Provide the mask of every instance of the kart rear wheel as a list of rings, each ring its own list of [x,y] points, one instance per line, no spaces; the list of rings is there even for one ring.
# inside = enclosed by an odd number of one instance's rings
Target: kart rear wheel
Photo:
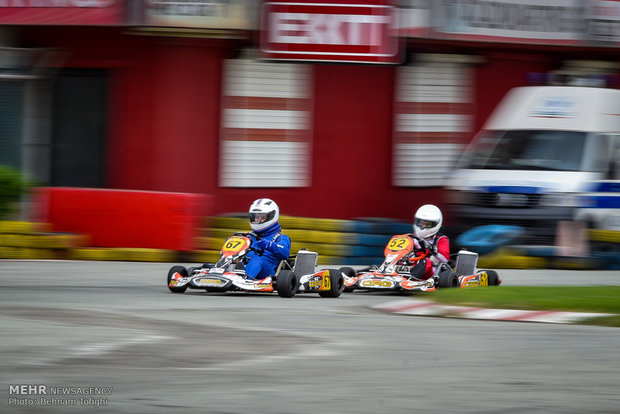
[[[499,284],[499,277],[497,272],[492,270],[488,270],[486,271],[488,278],[488,285],[491,286],[498,286]]]
[[[350,267],[341,267],[339,270],[345,275],[349,277],[355,277],[358,275],[357,274],[356,270]],[[343,291],[349,293],[347,292],[352,292],[356,289],[353,287],[344,287]]]
[[[186,277],[188,276],[188,269],[183,266],[174,266],[170,268],[170,269],[167,276],[167,284],[170,291],[176,293],[184,293],[187,289],[187,285],[186,285],[182,287],[171,287],[170,284],[172,277],[175,273],[179,273],[181,276]]]
[[[458,287],[459,282],[456,273],[451,270],[445,270],[439,273],[439,288],[454,288]]]
[[[281,270],[276,279],[276,287],[277,293],[280,297],[284,297],[289,298],[294,296],[297,290],[297,276],[292,271],[288,270]]]
[[[319,291],[319,295],[322,297],[329,297],[334,298],[338,297],[342,294],[344,287],[344,279],[340,270],[336,269],[328,269],[330,282],[330,289],[323,291]]]

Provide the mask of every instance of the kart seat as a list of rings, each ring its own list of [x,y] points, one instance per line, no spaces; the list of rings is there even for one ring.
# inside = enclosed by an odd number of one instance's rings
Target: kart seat
[[[317,265],[318,259],[318,253],[303,249],[298,251],[294,265],[293,270],[295,274],[299,276],[306,275],[314,273]]]
[[[477,253],[462,249],[458,253],[456,259],[455,272],[458,276],[465,275],[471,275],[475,273],[477,264],[478,257]]]

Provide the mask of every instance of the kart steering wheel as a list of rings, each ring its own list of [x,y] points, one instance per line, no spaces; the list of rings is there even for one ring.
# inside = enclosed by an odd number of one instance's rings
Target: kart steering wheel
[[[410,262],[416,262],[425,258],[428,256],[426,252],[423,252],[418,256],[411,257],[407,259]]]

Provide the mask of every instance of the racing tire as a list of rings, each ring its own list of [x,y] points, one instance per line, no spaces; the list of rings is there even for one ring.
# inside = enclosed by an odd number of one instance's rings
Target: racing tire
[[[357,273],[356,270],[350,267],[341,267],[339,270],[345,275],[349,277],[356,277]],[[353,287],[345,287],[344,286],[343,291],[347,293],[353,292],[356,289]]]
[[[445,270],[439,273],[439,282],[438,284],[440,288],[455,288],[459,286],[458,276],[451,270]]]
[[[330,289],[323,291],[319,291],[319,296],[324,297],[337,298],[342,294],[344,287],[344,279],[340,270],[336,269],[328,269],[330,281]]]
[[[297,276],[292,271],[288,270],[281,270],[276,279],[276,286],[277,294],[281,297],[289,298],[294,296],[297,290],[297,282],[298,284]]]
[[[488,270],[486,271],[488,278],[488,286],[498,286],[499,284],[499,277],[497,272],[492,270]]]
[[[189,273],[188,272],[187,268],[183,266],[174,266],[170,268],[170,269],[167,276],[167,285],[170,291],[174,293],[183,293],[187,290],[188,286],[186,285],[182,287],[171,287],[170,284],[173,275],[178,272],[180,274],[184,277],[187,277]]]

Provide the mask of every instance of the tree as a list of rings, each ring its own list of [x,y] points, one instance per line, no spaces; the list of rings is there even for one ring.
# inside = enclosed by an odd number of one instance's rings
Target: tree
[[[0,220],[3,219],[15,210],[15,205],[22,195],[28,192],[31,186],[31,184],[24,179],[19,171],[9,166],[0,165]]]

